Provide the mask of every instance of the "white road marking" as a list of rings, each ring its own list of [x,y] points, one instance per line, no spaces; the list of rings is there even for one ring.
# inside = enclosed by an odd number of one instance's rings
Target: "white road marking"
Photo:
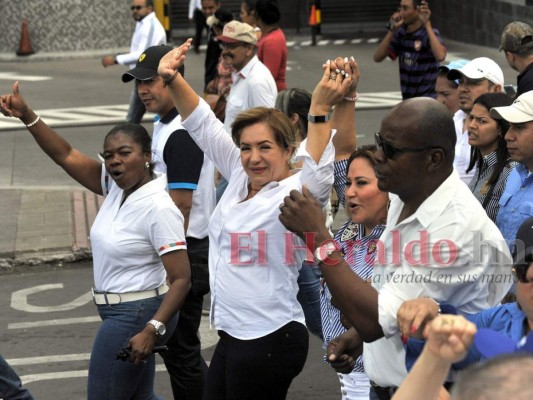
[[[358,44],[362,43],[362,39],[352,39],[350,43],[353,44]]]
[[[324,46],[329,44],[329,40],[321,40],[316,43],[320,46]]]
[[[17,81],[15,80],[22,81],[38,81],[51,80],[52,78],[53,77],[46,76],[24,75],[19,73],[13,72],[4,72],[0,73],[0,80]]]
[[[335,45],[343,45],[347,42],[346,41],[345,39],[338,39],[340,40],[336,40],[332,43]]]
[[[313,43],[312,42],[311,40],[306,40],[308,41],[303,41],[299,44],[302,46],[309,46]]]
[[[381,40],[378,38],[370,38],[372,39],[368,39],[367,42],[367,43],[372,44],[378,43]]]
[[[38,321],[25,322],[15,323],[8,323],[8,329],[24,329],[45,327],[65,325],[71,325],[75,324],[88,323],[101,322],[101,318],[94,316],[89,317],[81,317],[71,318],[57,319]]]
[[[44,291],[59,289],[63,289],[64,285],[61,283],[56,284],[49,284],[36,286],[16,291],[12,293],[11,300],[11,307],[17,310],[32,313],[42,313],[66,311],[74,309],[85,305],[92,300],[92,296],[90,292],[88,292],[70,302],[54,306],[39,306],[28,304],[28,296]]]

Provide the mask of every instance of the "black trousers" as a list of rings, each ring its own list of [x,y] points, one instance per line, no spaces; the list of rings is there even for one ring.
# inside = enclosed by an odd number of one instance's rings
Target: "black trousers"
[[[303,369],[307,357],[309,341],[308,331],[304,325],[293,321],[267,336],[251,340],[239,340],[229,335],[223,331],[219,331],[220,339],[215,349],[208,372],[204,394],[204,400],[282,400],[286,398],[287,392],[292,381]]]
[[[161,353],[169,373],[174,399],[185,400],[201,400],[203,396],[203,391],[207,369],[207,365],[201,355],[201,345],[198,333],[202,312],[203,296],[209,292],[208,250],[209,244],[208,238],[202,239],[187,238],[187,251],[191,268],[192,286],[183,306],[179,312],[179,318],[175,331],[167,343],[168,351]]]
[[[193,16],[194,21],[195,25],[195,35],[193,43],[194,50],[198,52],[201,42],[204,30],[208,29],[206,22],[206,18],[202,11],[198,9],[195,9]]]

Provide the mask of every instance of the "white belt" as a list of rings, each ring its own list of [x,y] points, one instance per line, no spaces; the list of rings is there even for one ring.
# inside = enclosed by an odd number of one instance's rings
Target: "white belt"
[[[110,305],[119,304],[123,302],[128,302],[146,299],[156,297],[165,294],[169,289],[168,284],[164,284],[159,287],[155,289],[143,291],[123,293],[100,292],[96,292],[92,289],[93,300],[96,305],[103,305],[105,304]]]

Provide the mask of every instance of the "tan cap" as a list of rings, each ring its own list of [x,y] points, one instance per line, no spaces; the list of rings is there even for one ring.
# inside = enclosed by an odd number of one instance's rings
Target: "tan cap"
[[[533,49],[533,28],[528,24],[517,21],[509,24],[505,27],[502,33],[500,49],[514,53],[518,53],[525,49]]]
[[[511,123],[523,123],[533,121],[533,90],[520,95],[510,106],[495,107],[490,110],[490,115],[496,119],[503,119]]]
[[[237,21],[233,20],[235,21],[228,22],[224,27],[222,35],[217,36],[216,39],[222,42],[229,43],[234,43],[241,42],[248,43],[254,45],[257,43],[257,37],[255,33],[254,28],[248,24]]]

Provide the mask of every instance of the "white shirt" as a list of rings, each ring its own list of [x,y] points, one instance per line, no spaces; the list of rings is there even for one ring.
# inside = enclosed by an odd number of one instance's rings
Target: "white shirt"
[[[209,262],[211,297],[211,320],[219,330],[223,330],[233,337],[244,340],[262,337],[293,321],[304,323],[303,311],[296,297],[298,290],[297,280],[300,266],[306,255],[305,251],[291,251],[286,244],[287,238],[294,238],[295,246],[304,246],[303,242],[288,232],[279,220],[279,205],[292,190],[301,188],[304,182],[322,205],[327,202],[333,181],[334,149],[330,141],[317,165],[305,149],[306,140],[300,145],[299,155],[305,160],[301,171],[279,182],[271,182],[252,198],[246,201],[249,179],[242,166],[239,150],[204,101],[200,99],[200,104],[183,124],[197,143],[213,161],[217,169],[228,178],[229,184],[213,213],[209,226]],[[286,257],[285,250],[295,258]]]
[[[457,171],[459,173],[460,179],[468,185],[474,176],[477,169],[475,165],[470,172],[466,173],[466,171],[469,165],[471,157],[471,147],[468,141],[468,130],[462,128],[466,127],[465,121],[468,116],[464,111],[458,110],[453,117],[457,139],[455,150],[454,167]]]
[[[405,352],[401,342],[396,313],[405,300],[426,297],[430,297],[438,302],[454,305],[460,313],[476,313],[498,304],[511,286],[511,258],[503,237],[469,189],[460,179],[455,170],[451,175],[422,203],[415,213],[399,223],[397,221],[404,205],[398,196],[392,196],[387,221],[387,226],[381,238],[384,249],[376,257],[372,285],[379,291],[378,300],[379,322],[386,337],[371,343],[365,343],[363,353],[365,370],[372,381],[383,387],[399,386],[407,374],[405,366]],[[424,260],[423,249],[429,249]],[[428,234],[427,241],[420,238]]]
[[[107,174],[102,165],[102,187],[106,197],[91,228],[90,235],[93,252],[95,290],[106,292],[121,293],[154,289],[165,283],[166,275],[160,256],[169,252],[186,248],[183,226],[183,217],[166,191],[166,175],[156,172],[156,178],[142,186],[128,196],[121,207],[123,192]]]
[[[115,57],[118,64],[126,65],[131,68],[135,67],[136,62],[140,56],[147,48],[155,45],[166,44],[166,33],[164,28],[156,16],[155,12],[151,12],[140,21],[137,20],[130,47],[130,53],[118,55]]]
[[[188,17],[190,20],[193,19],[195,9],[202,9],[202,5],[201,4],[202,0],[190,0],[189,2]]]
[[[274,108],[277,94],[277,90],[275,82],[269,69],[260,60],[255,55],[239,72],[232,72],[232,85],[227,100],[224,125],[227,132],[231,132],[231,125],[239,113],[250,108],[261,106]]]
[[[190,211],[188,228],[186,234],[187,237],[193,237],[198,239],[202,239],[208,237],[208,223],[216,204],[216,195],[214,183],[214,165],[207,156],[203,156],[203,164],[197,186],[193,189],[192,196],[192,206]],[[154,128],[152,142],[153,161],[155,165],[155,170],[165,173],[167,172],[167,167],[164,160],[163,153],[169,136],[174,132],[181,129],[185,129],[181,123],[181,116],[179,115],[166,125],[160,120],[154,123]],[[180,154],[175,154],[174,157],[180,157]],[[188,134],[185,132],[181,132],[177,134]]]

